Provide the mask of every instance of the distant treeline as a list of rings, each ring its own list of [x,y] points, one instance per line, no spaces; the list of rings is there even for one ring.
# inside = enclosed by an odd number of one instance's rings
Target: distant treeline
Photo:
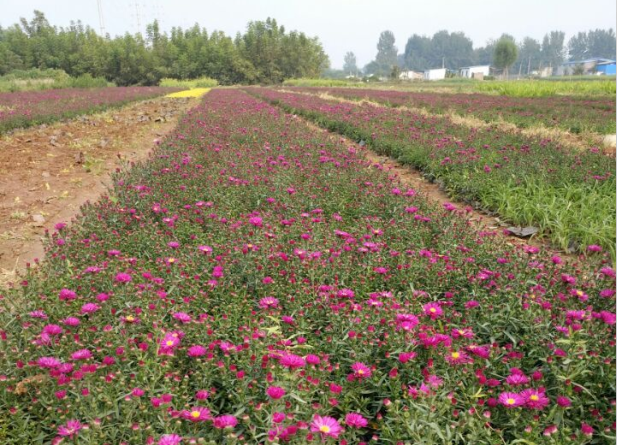
[[[512,35],[504,34],[498,39],[489,41],[485,46],[474,48],[473,41],[462,32],[439,31],[432,36],[422,36],[415,34],[408,39],[403,52],[399,54],[394,42],[394,35],[389,31],[383,31],[377,46],[378,51],[375,59],[363,68],[366,74],[389,75],[394,65],[406,70],[422,71],[427,69],[443,67],[454,70],[466,66],[492,64],[496,43],[503,38],[515,42],[518,48],[518,57],[510,71],[525,74],[548,67],[556,68],[566,60],[581,60],[594,57],[615,59],[616,47],[615,33],[613,29],[597,29],[586,32],[580,32],[572,37],[566,44],[564,31],[552,31],[547,33],[541,42],[528,36],[517,42]]]
[[[146,36],[126,34],[118,37],[100,36],[93,29],[78,22],[66,28],[52,26],[41,11],[35,11],[33,20],[21,19],[20,23],[6,28],[0,27],[0,76],[14,70],[60,68],[73,77],[89,74],[94,77],[101,77],[120,86],[133,85],[156,85],[163,78],[190,79],[209,76],[222,84],[252,83],[277,83],[289,78],[318,77],[323,70],[329,66],[329,60],[318,38],[307,37],[304,33],[296,31],[288,32],[273,19],[251,22],[247,26],[246,31],[232,38],[219,31],[208,32],[196,25],[189,29],[174,27],[169,34],[161,32],[157,22],[147,25]]]

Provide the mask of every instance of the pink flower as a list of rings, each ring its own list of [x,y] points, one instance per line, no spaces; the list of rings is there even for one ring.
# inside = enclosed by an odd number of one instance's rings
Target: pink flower
[[[180,321],[182,323],[187,323],[191,322],[192,319],[191,316],[183,312],[177,312],[173,314],[173,318],[176,320]]]
[[[132,276],[126,273],[118,273],[115,277],[115,281],[119,283],[127,283],[131,281],[132,281]]]
[[[189,347],[187,353],[189,357],[199,357],[203,356],[207,353],[207,349],[203,346],[199,345],[196,345]]]
[[[77,435],[77,434],[83,427],[81,423],[77,420],[69,420],[65,424],[58,427],[58,433],[60,436],[72,438]]]
[[[209,246],[205,245],[202,245],[198,247],[198,250],[205,254],[210,254],[213,252],[213,248]]]
[[[353,374],[352,374],[354,378],[360,379],[364,379],[369,378],[372,374],[372,372],[369,367],[368,367],[364,364],[360,362],[357,362],[352,365]]]
[[[73,327],[79,326],[81,322],[80,321],[78,318],[74,317],[69,317],[64,320],[63,319],[63,324]]]
[[[336,438],[343,432],[343,428],[340,425],[337,420],[331,417],[315,415],[311,424],[310,423],[310,428],[311,432],[319,433],[323,437],[331,437]]]
[[[404,353],[400,353],[398,359],[401,363],[406,363],[416,357],[417,354],[414,352],[406,352]]]
[[[286,393],[286,392],[283,388],[275,386],[272,386],[267,388],[266,392],[269,397],[275,400],[277,400],[283,397]]]
[[[454,365],[473,363],[473,359],[463,351],[452,351],[446,355],[446,360],[449,364]]]
[[[562,396],[558,396],[556,400],[557,404],[561,407],[567,407],[571,406],[572,402],[571,401],[568,397]]]
[[[289,353],[285,353],[279,360],[280,365],[284,367],[292,369],[296,368],[300,368],[305,366],[305,361],[302,357]]]
[[[362,428],[367,426],[368,422],[361,414],[355,413],[348,413],[345,418],[345,424],[348,426],[356,428]]]
[[[592,436],[594,432],[594,428],[589,425],[585,423],[582,423],[581,428],[581,432],[586,436],[590,437]]]
[[[263,221],[261,217],[252,217],[249,219],[249,223],[254,226],[257,227],[262,227],[263,225]]]
[[[63,301],[66,300],[72,300],[76,299],[76,294],[74,291],[64,288],[59,293],[59,299]]]
[[[81,313],[84,314],[91,314],[98,311],[100,308],[100,306],[94,303],[85,303],[81,308]]]
[[[170,434],[172,435],[165,435],[161,436],[158,442],[158,445],[178,445],[182,441],[182,437],[178,435],[174,434]]]
[[[516,393],[508,392],[504,392],[499,395],[498,402],[507,408],[513,408],[521,406],[525,403],[525,399],[520,395]]]
[[[306,362],[312,365],[316,365],[320,363],[321,361],[321,360],[317,355],[309,354],[305,357]]]
[[[51,369],[59,367],[62,363],[61,361],[56,358],[52,357],[42,357],[37,360],[37,365],[42,368],[46,368]]]
[[[432,319],[436,319],[437,318],[443,314],[443,311],[440,305],[436,302],[433,302],[423,305],[424,314]]]
[[[520,395],[525,399],[525,406],[530,409],[539,410],[543,409],[550,404],[550,400],[546,396],[544,392],[539,390],[533,389],[529,389],[522,391]]]
[[[234,416],[230,415],[223,415],[217,417],[213,419],[213,426],[216,428],[221,429],[228,428],[232,428],[236,426],[238,422],[236,418]]]
[[[183,418],[192,422],[200,422],[205,421],[210,419],[211,417],[209,409],[201,406],[197,406],[187,410],[183,410],[181,416]]]
[[[87,349],[82,349],[75,352],[71,355],[71,359],[74,360],[87,360],[91,358],[92,358],[92,353]]]
[[[272,308],[273,309],[278,307],[279,301],[277,298],[273,297],[265,297],[259,300],[259,307],[263,309],[268,309]]]

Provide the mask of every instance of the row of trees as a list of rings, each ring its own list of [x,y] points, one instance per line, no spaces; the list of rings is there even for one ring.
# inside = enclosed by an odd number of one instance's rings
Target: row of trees
[[[250,83],[278,83],[288,78],[305,77],[318,77],[323,70],[329,66],[329,60],[319,40],[297,31],[288,32],[273,19],[250,22],[243,34],[238,33],[233,39],[219,31],[209,32],[197,25],[185,30],[175,26],[169,34],[160,31],[158,22],[147,25],[146,36],[126,34],[115,38],[99,36],[93,29],[78,22],[67,28],[52,27],[41,11],[35,11],[33,20],[21,19],[20,23],[4,29],[0,27],[0,75],[15,69],[44,68],[62,69],[73,77],[88,73],[96,77],[103,77],[120,85],[152,85],[166,77],[188,79],[206,76],[216,79],[223,84]]]
[[[580,32],[565,43],[565,33],[561,31],[552,31],[546,34],[541,42],[530,37],[526,37],[517,42],[512,35],[504,34],[498,39],[489,41],[485,46],[474,49],[472,40],[462,32],[439,31],[431,37],[414,34],[408,39],[403,53],[399,54],[395,42],[394,34],[389,30],[381,33],[377,46],[376,58],[364,67],[365,73],[386,76],[391,74],[393,67],[410,70],[421,71],[432,68],[444,67],[450,69],[457,69],[463,66],[480,65],[503,65],[501,58],[495,59],[496,54],[503,55],[504,43],[501,50],[497,51],[498,43],[508,41],[515,44],[515,60],[507,66],[513,66],[517,71],[525,74],[548,67],[555,68],[566,60],[580,60],[591,57],[615,58],[616,46],[615,33],[613,29],[604,30],[599,29],[586,32]],[[344,71],[348,73],[358,72],[353,53],[346,53]],[[507,49],[511,55],[513,49],[509,45]]]

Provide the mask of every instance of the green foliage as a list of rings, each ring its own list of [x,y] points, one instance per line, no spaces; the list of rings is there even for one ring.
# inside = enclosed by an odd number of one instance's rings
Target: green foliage
[[[160,80],[159,86],[166,87],[175,87],[188,89],[201,88],[212,88],[218,86],[218,80],[206,77],[202,77],[196,79],[188,80],[184,80],[169,78],[165,78]]]
[[[301,78],[296,79],[289,79],[284,81],[282,85],[287,86],[310,87],[340,87],[351,86],[356,87],[361,85],[360,81],[349,80],[329,79],[321,79]]]
[[[496,44],[495,48],[493,60],[494,65],[498,68],[503,69],[505,74],[507,75],[508,69],[516,60],[518,55],[518,50],[515,42],[509,39],[503,38]]]
[[[93,77],[102,77],[120,86],[137,85],[157,85],[161,79],[166,78],[185,80],[209,77],[224,85],[243,83],[277,83],[292,77],[318,77],[322,70],[330,65],[328,59],[318,39],[297,31],[288,32],[273,19],[249,23],[247,31],[233,39],[220,31],[208,32],[197,25],[185,30],[175,26],[169,34],[161,32],[157,22],[147,25],[145,36],[127,34],[113,38],[98,36],[93,29],[78,22],[66,28],[51,26],[42,12],[35,10],[34,17],[30,22],[23,18],[20,23],[5,29],[0,29],[0,75],[19,69],[62,69],[72,78],[87,74]]]
[[[10,73],[0,77],[0,92],[10,92],[51,89],[68,88],[99,88],[115,85],[100,77],[92,77],[89,73],[83,74],[77,77],[71,77],[67,73],[60,69],[32,69],[28,70],[15,70]]]
[[[586,59],[590,57],[596,57],[614,59],[616,51],[616,37],[613,28],[606,30],[598,29],[587,32],[580,32],[571,38],[568,43],[569,60],[577,61]]]
[[[538,80],[514,81],[499,81],[487,83],[478,83],[474,88],[476,91],[494,93],[501,95],[517,97],[543,97],[561,95],[572,95],[587,96],[610,95],[615,96],[616,92],[615,79],[609,80],[588,81],[586,80],[556,80],[552,81]]]

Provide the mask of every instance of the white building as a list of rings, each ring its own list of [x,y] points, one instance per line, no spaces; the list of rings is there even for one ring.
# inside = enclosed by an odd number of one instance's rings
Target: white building
[[[424,78],[423,73],[409,70],[410,71],[402,71],[399,76],[400,81],[401,80],[420,80]]]
[[[433,81],[434,80],[441,80],[445,79],[446,74],[446,70],[445,68],[441,68],[439,69],[433,69],[424,71],[424,79]]]
[[[490,65],[482,65],[480,66],[474,66],[464,67],[460,68],[460,77],[473,78],[488,76],[490,75]]]

